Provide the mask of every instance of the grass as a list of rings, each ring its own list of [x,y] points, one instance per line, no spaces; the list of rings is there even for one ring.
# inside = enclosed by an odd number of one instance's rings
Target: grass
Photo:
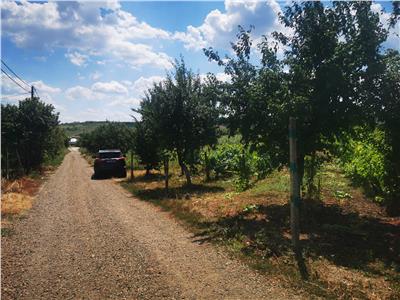
[[[55,168],[59,166],[62,162],[66,154],[70,152],[69,151],[67,148],[64,148],[59,154],[54,157],[46,159],[44,163],[44,166],[49,167]]]
[[[326,165],[321,176],[321,201],[305,200],[302,206],[301,215],[301,233],[302,257],[295,257],[291,249],[290,236],[289,193],[288,189],[289,177],[287,170],[275,171],[268,178],[254,183],[248,191],[236,192],[231,179],[205,182],[203,176],[194,176],[193,181],[194,185],[190,187],[184,185],[184,177],[180,177],[178,168],[172,166],[172,175],[169,182],[170,188],[167,193],[164,189],[163,177],[158,171],[149,177],[144,176],[144,171],[135,171],[135,182],[123,181],[122,185],[140,199],[161,207],[172,214],[196,234],[197,239],[214,243],[225,248],[232,256],[239,258],[258,271],[278,278],[289,287],[302,290],[312,298],[317,297],[336,299],[365,298],[395,299],[400,296],[399,274],[400,270],[400,245],[399,226],[388,219],[382,209],[364,196],[361,190],[355,189],[335,165]]]

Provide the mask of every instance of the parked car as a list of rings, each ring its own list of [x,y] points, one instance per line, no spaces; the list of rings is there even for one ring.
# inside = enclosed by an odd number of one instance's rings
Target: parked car
[[[70,137],[69,144],[71,146],[76,146],[78,141],[78,139],[74,137],[72,137],[71,139]]]
[[[120,150],[116,149],[109,150],[99,150],[94,161],[94,177],[98,177],[106,175],[110,175],[119,177],[123,178],[126,177],[126,167],[125,158]]]

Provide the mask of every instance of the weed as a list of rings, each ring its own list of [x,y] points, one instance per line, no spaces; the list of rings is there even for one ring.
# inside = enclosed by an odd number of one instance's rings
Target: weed
[[[13,234],[14,234],[14,230],[11,228],[1,228],[1,237],[5,237],[10,236]]]

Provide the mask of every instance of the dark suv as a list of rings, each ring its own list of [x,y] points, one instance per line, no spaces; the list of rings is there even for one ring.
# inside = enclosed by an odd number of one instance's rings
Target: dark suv
[[[126,173],[125,158],[122,154],[120,150],[115,149],[111,150],[99,150],[96,156],[94,163],[94,176],[97,177],[104,175],[113,175],[119,177],[126,177]]]

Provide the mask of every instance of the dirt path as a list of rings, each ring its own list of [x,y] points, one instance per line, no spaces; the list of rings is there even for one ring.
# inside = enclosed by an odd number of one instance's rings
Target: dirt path
[[[27,216],[16,225],[14,235],[2,238],[2,299],[157,299],[161,298],[176,299],[291,299],[298,298],[293,291],[281,288],[277,283],[257,274],[238,262],[230,259],[223,253],[210,245],[197,243],[194,237],[173,220],[169,215],[146,203],[135,199],[111,180],[91,180],[92,170],[77,151],[72,151],[66,157],[61,166],[45,185],[39,194],[32,209]]]

